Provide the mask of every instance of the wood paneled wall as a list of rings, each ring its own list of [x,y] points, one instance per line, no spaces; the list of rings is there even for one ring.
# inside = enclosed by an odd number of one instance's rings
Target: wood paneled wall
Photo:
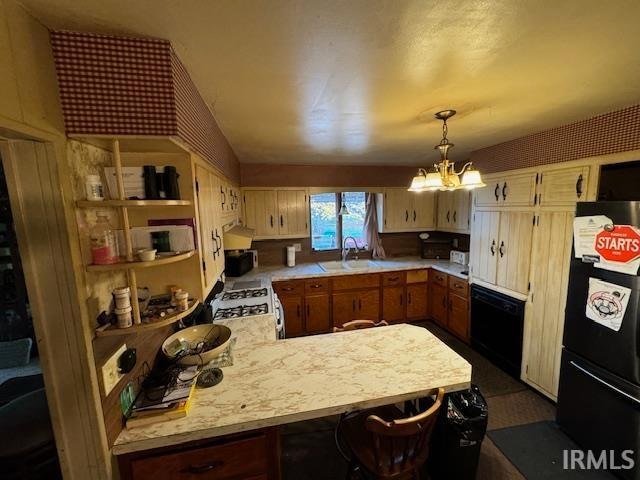
[[[418,168],[414,166],[377,166],[317,165],[283,165],[261,164],[240,164],[240,178],[241,186],[252,187],[297,187],[303,185],[311,187],[408,187]]]

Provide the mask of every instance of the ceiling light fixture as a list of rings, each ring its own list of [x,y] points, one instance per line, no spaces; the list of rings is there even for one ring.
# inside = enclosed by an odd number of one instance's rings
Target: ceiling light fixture
[[[439,144],[434,147],[440,151],[441,160],[440,163],[434,164],[435,171],[428,173],[424,168],[419,168],[418,173],[413,179],[408,191],[418,192],[439,190],[444,191],[451,191],[461,189],[472,189],[487,186],[483,182],[479,171],[474,169],[471,162],[467,162],[460,171],[456,172],[454,167],[454,163],[449,160],[447,156],[449,149],[455,145],[450,143],[447,137],[448,129],[447,124],[447,120],[457,113],[455,110],[446,110],[435,113],[435,117],[439,120],[443,120],[443,137]]]
[[[342,203],[338,213],[339,216],[348,215],[350,215],[350,213],[345,203],[344,196],[344,194],[341,195],[342,199]]]

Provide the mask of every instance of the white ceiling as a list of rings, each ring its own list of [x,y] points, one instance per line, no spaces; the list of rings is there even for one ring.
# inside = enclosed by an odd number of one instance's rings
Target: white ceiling
[[[636,0],[542,0],[334,0],[299,1],[271,0],[22,0],[26,7],[48,27],[98,32],[150,36],[169,39],[210,107],[241,162],[312,164],[324,163],[409,165],[430,163],[438,157],[432,146],[440,140],[440,123],[432,119],[432,114],[447,107],[459,112],[449,123],[449,139],[456,145],[449,157],[464,160],[472,150],[640,102],[640,3]]]

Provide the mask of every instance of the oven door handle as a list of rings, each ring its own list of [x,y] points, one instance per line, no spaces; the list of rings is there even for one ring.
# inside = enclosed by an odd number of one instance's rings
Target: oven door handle
[[[606,381],[583,367],[577,364],[575,361],[571,360],[569,364],[580,371],[584,374],[595,380],[606,387],[618,393],[628,399],[634,402],[635,404],[640,405],[640,399],[635,397],[615,386]]]

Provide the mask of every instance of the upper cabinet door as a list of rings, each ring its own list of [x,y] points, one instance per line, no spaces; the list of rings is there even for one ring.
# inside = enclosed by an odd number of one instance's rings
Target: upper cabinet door
[[[533,213],[527,212],[503,212],[500,214],[499,241],[497,247],[498,264],[497,277],[497,285],[519,293],[526,294],[528,290],[529,274],[533,227]]]
[[[308,220],[308,213],[307,196],[305,190],[279,190],[277,193],[279,235],[298,235],[305,236],[309,233]]]
[[[484,180],[487,186],[473,190],[474,200],[476,207],[494,207],[498,205],[501,198],[501,194],[500,189],[502,184],[500,178],[494,175],[495,176],[486,176]]]
[[[453,202],[452,192],[437,192],[437,229],[447,231],[452,228]]]
[[[544,172],[540,174],[538,196],[538,202],[543,206],[572,206],[577,202],[586,200],[589,175],[589,167],[585,166]]]
[[[264,237],[277,236],[279,229],[279,223],[276,191],[270,190],[248,190],[244,192],[243,199],[245,206],[245,223],[247,227],[255,229],[255,237]]]
[[[467,190],[464,189],[453,192],[452,203],[452,208],[453,212],[451,218],[453,228],[456,232],[467,233],[470,231],[470,211],[471,193]]]
[[[526,207],[534,205],[534,198],[536,182],[536,173],[524,173],[526,174],[505,175],[499,183],[499,204],[503,206],[519,206]]]
[[[205,292],[209,289],[217,279],[216,272],[216,259],[218,254],[215,242],[214,222],[215,218],[214,213],[212,175],[205,169],[196,164],[197,197],[198,217],[198,223],[197,227],[200,238],[200,245],[202,260],[204,263],[204,270]]]
[[[405,192],[409,195],[413,195],[412,200],[413,198],[412,224],[415,229],[431,229],[435,228],[435,216],[436,196],[435,192],[421,192],[423,193]]]
[[[470,254],[471,272],[474,279],[478,279],[492,284],[496,284],[497,268],[497,262],[500,219],[500,212],[485,212],[479,211],[474,213],[471,232],[471,249]]]
[[[405,231],[411,228],[411,224],[409,211],[413,209],[413,199],[407,195],[414,192],[408,192],[404,189],[396,188],[389,188],[384,190],[383,203],[383,209],[384,213],[382,221],[383,231]]]

